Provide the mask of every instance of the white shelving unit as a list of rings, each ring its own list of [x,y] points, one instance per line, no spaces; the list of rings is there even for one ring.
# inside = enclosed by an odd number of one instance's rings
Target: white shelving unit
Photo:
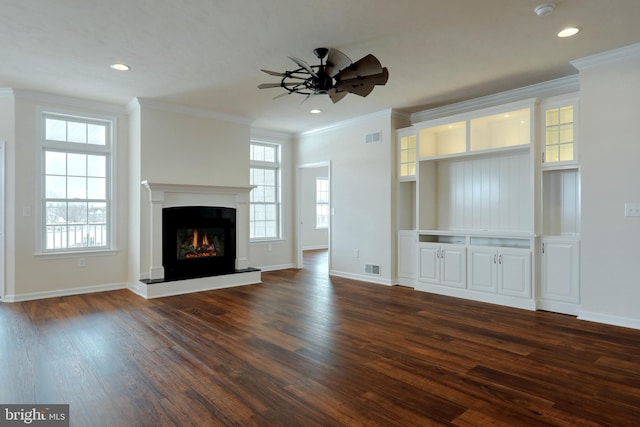
[[[539,100],[535,98],[484,109],[466,112],[419,123],[398,132],[398,137],[412,143],[401,143],[401,149],[414,148],[413,139],[418,143],[415,167],[400,169],[415,171],[415,175],[399,177],[400,227],[398,249],[399,283],[423,291],[534,310],[541,309],[576,314],[579,301],[580,178],[577,137],[577,95],[569,95]],[[402,154],[401,159],[414,158]]]
[[[577,95],[553,98],[541,103],[541,171],[540,178],[541,182],[540,213],[541,220],[540,259],[540,279],[537,306],[542,309],[574,315],[578,315],[580,304],[580,173],[577,117],[579,105]]]

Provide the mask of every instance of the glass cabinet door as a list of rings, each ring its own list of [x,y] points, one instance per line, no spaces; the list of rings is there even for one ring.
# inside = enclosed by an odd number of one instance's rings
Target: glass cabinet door
[[[415,134],[402,136],[400,137],[399,168],[400,178],[414,178],[416,174],[416,164],[417,142],[417,138]]]
[[[557,107],[544,109],[544,141],[543,164],[553,164],[563,162],[572,162],[576,161],[575,144],[575,139],[574,104]]]

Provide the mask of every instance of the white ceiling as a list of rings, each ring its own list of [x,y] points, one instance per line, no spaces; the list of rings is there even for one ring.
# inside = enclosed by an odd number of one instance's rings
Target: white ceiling
[[[555,13],[538,18],[533,9],[546,0],[129,0],[0,0],[0,87],[26,89],[124,104],[136,97],[151,99],[251,119],[255,127],[296,133],[388,108],[412,112],[575,74],[571,60],[640,42],[640,0],[556,0]],[[335,105],[325,96],[315,96],[303,103],[304,95],[292,95],[273,100],[283,89],[256,89],[259,83],[280,81],[261,72],[260,68],[281,71],[298,68],[287,56],[295,56],[313,64],[318,63],[312,51],[317,47],[336,47],[355,61],[371,52],[389,69],[390,78],[386,86],[377,86],[366,99],[351,94]],[[579,35],[568,39],[556,38],[557,31],[568,25],[581,27]],[[115,72],[108,67],[113,62],[125,62],[133,68],[128,72]],[[308,114],[314,106],[323,110],[321,115]]]

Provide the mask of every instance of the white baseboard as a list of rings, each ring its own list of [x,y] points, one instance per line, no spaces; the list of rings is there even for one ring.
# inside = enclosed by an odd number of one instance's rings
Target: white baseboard
[[[367,282],[383,285],[389,286],[393,286],[394,284],[393,280],[389,279],[385,279],[377,276],[372,276],[368,275],[349,273],[340,271],[332,270],[328,273],[331,275],[350,279]]]
[[[578,319],[588,321],[594,322],[635,329],[640,329],[640,320],[636,319],[627,318],[605,314],[586,311],[581,310],[578,315]]]
[[[291,269],[296,268],[295,264],[284,264],[280,265],[276,265],[268,266],[256,267],[263,271],[275,271],[280,270]]]
[[[536,307],[535,301],[531,299],[515,297],[511,296],[470,290],[466,288],[457,288],[441,285],[437,285],[418,281],[415,286],[415,290],[464,299],[486,303],[512,307],[517,308],[534,311]]]
[[[326,245],[319,245],[317,246],[303,246],[302,250],[304,251],[317,250],[324,250],[328,249],[328,246]]]
[[[106,284],[76,288],[55,290],[20,294],[6,294],[3,300],[5,302],[19,302],[57,297],[68,296],[92,293],[109,291],[123,289],[127,289],[129,286],[125,283],[116,283],[114,284]]]

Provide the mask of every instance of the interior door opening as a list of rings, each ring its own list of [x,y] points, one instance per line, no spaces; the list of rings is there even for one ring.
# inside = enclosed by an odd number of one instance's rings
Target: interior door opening
[[[296,247],[297,257],[297,268],[311,268],[319,272],[323,272],[327,274],[330,270],[331,238],[331,190],[330,161],[297,166],[297,222],[297,243]]]

